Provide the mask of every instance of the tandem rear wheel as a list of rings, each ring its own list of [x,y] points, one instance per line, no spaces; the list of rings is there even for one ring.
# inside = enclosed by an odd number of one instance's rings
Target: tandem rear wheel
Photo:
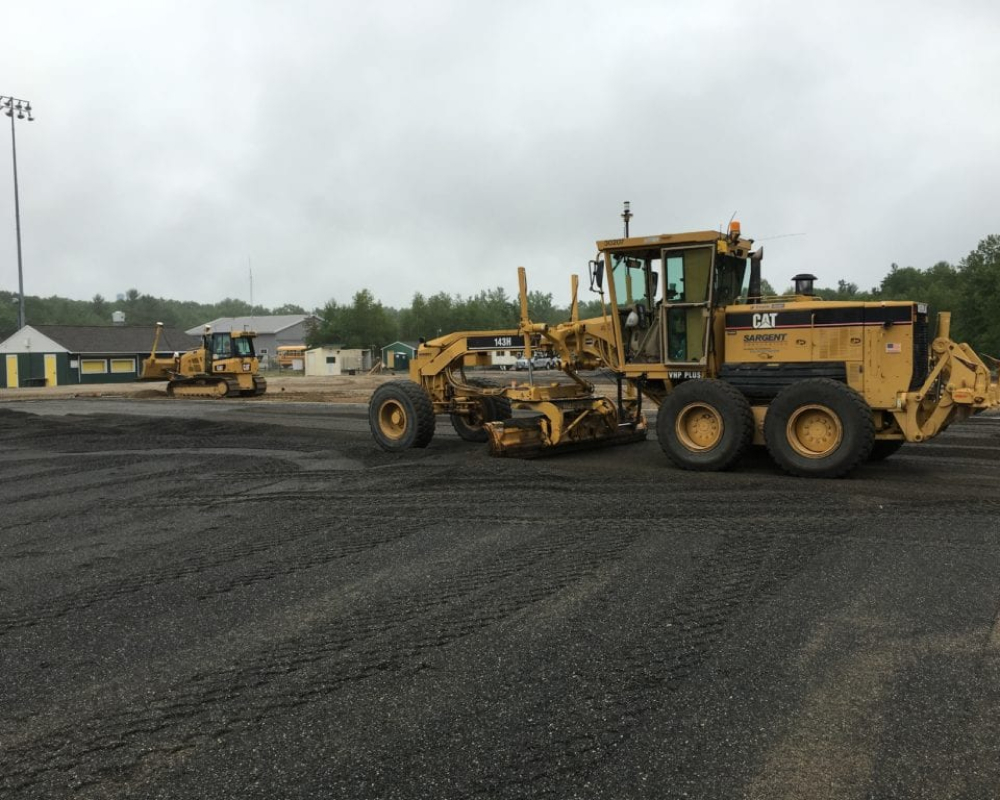
[[[674,464],[683,469],[701,471],[717,471],[729,469],[736,464],[752,441],[754,421],[749,401],[738,389],[727,383],[716,380],[691,380],[679,385],[669,394],[657,413],[657,436],[661,448]]]
[[[781,468],[793,475],[804,477],[836,478],[845,475],[870,457],[876,439],[871,410],[861,395],[847,385],[831,379],[817,378],[800,381],[781,390],[770,405],[764,420],[764,437],[770,455]]]

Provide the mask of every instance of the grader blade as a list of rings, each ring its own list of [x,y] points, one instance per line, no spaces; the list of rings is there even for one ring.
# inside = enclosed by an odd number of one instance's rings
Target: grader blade
[[[622,421],[614,404],[603,398],[585,403],[550,403],[534,404],[533,409],[543,411],[540,415],[489,422],[484,426],[488,433],[491,455],[498,457],[535,458],[570,452],[638,442],[646,439],[647,427],[644,416],[640,414],[635,418]]]

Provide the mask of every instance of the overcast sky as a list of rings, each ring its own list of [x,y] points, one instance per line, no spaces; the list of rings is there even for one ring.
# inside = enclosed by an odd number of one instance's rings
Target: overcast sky
[[[943,259],[955,263],[1000,227],[997,198],[1000,173],[1000,2],[879,2],[711,1],[424,2],[93,0],[84,2],[5,3],[0,93],[31,100],[36,119],[16,125],[26,295],[113,298],[131,288],[163,298],[213,302],[228,296],[251,300],[261,305],[347,303],[364,287],[387,306],[408,306],[415,292],[468,295],[499,286],[516,296],[518,265],[527,266],[529,286],[567,303],[571,273],[584,274],[596,240],[620,236],[622,200],[632,201],[632,235],[719,228],[736,212],[746,235],[765,245],[764,277],[781,290],[798,271],[813,271],[827,287],[843,278],[869,289],[896,263],[925,268]],[[18,291],[13,192],[8,119],[0,116],[0,289]]]

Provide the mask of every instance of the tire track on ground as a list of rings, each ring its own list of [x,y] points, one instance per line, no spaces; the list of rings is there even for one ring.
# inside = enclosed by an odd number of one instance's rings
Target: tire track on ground
[[[353,683],[393,675],[398,678],[427,670],[427,656],[496,625],[602,569],[631,545],[634,536],[594,542],[576,551],[577,559],[565,559],[568,549],[579,544],[579,531],[570,525],[534,538],[529,544],[505,551],[504,558],[477,563],[465,573],[450,575],[412,591],[376,599],[372,606],[355,614],[332,619],[230,667],[193,675],[140,710],[113,710],[6,747],[0,757],[5,790],[19,792],[69,784],[78,792],[105,792],[112,777],[117,786],[193,748],[210,744],[271,717],[332,696]]]

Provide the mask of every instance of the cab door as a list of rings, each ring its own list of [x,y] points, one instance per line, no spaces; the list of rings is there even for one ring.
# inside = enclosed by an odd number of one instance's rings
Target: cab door
[[[686,248],[665,249],[662,254],[665,275],[663,306],[664,322],[663,326],[665,363],[673,365],[705,366],[710,332],[710,317],[713,265],[715,250],[713,245]]]

